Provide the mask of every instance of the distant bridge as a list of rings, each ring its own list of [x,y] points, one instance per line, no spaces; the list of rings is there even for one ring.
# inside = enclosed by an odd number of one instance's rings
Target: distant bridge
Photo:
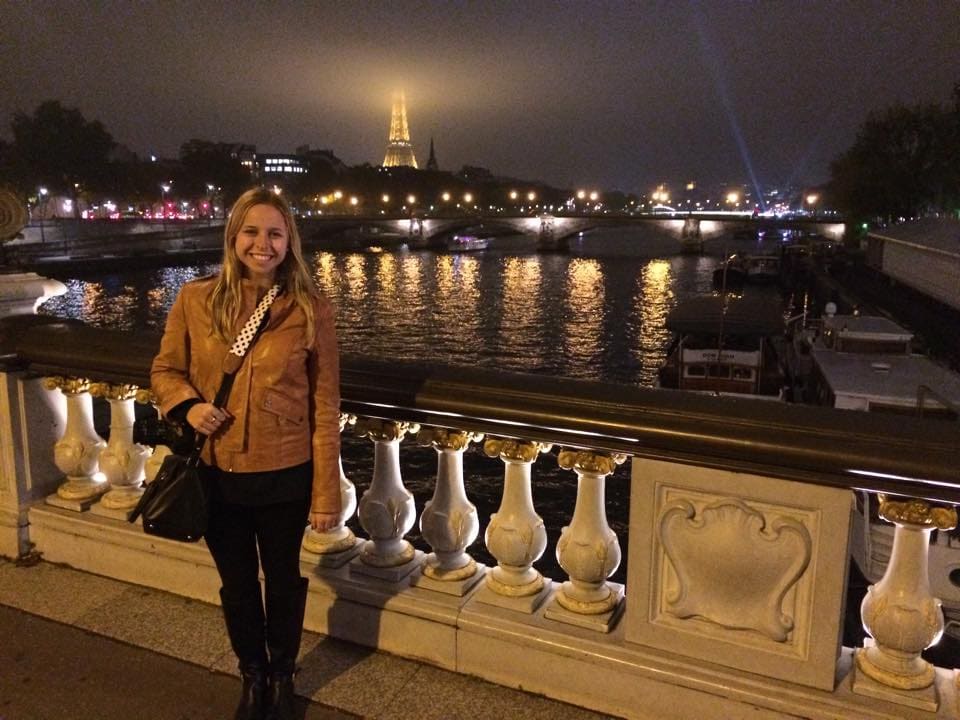
[[[742,233],[783,230],[800,230],[835,240],[841,240],[846,231],[846,222],[841,218],[800,218],[754,217],[737,214],[713,213],[678,213],[667,215],[490,215],[484,214],[442,217],[402,216],[336,216],[300,218],[298,222],[302,236],[308,241],[334,237],[351,238],[362,243],[375,244],[382,239],[401,239],[413,247],[443,247],[445,240],[455,234],[467,232],[485,235],[518,234],[536,238],[538,250],[564,250],[568,248],[570,238],[593,230],[610,227],[641,226],[658,234],[675,238],[679,243],[683,238],[696,237],[705,240]]]

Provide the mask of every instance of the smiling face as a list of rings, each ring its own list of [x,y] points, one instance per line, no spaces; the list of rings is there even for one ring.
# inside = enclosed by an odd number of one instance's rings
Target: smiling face
[[[287,253],[289,240],[287,227],[282,213],[273,206],[265,204],[256,204],[249,209],[243,219],[234,241],[234,250],[243,268],[243,276],[263,286],[273,285],[277,269],[282,263]]]

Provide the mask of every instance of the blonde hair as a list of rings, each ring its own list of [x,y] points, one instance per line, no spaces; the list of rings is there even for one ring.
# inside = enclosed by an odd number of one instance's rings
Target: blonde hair
[[[284,219],[288,238],[288,250],[285,258],[277,270],[276,282],[282,285],[283,291],[291,295],[306,317],[307,343],[311,342],[315,331],[314,299],[320,295],[302,255],[301,241],[292,212],[287,202],[280,195],[262,188],[253,188],[243,193],[234,204],[225,225],[224,236],[223,263],[217,282],[210,296],[210,305],[214,335],[221,340],[230,342],[240,311],[243,268],[235,249],[235,241],[249,210],[256,205],[267,205],[278,210]]]

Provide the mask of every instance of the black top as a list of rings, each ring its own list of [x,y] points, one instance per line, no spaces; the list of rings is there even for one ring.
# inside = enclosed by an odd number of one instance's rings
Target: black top
[[[225,503],[249,506],[258,506],[279,503],[309,501],[312,485],[312,461],[279,470],[245,473],[229,472],[215,468],[216,472],[213,493],[214,500]]]
[[[212,489],[213,501],[248,506],[259,506],[280,503],[309,501],[312,487],[312,460],[305,463],[282,469],[258,472],[229,472],[215,467],[215,478]],[[181,403],[169,411],[167,417],[174,422],[186,424],[186,414],[192,406],[200,401],[195,398]]]

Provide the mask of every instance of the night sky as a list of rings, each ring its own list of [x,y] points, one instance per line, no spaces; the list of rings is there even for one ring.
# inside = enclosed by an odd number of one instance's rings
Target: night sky
[[[412,139],[421,165],[426,163],[430,138],[434,138],[441,169],[457,171],[463,164],[482,165],[499,174],[569,186],[646,192],[658,181],[742,182],[810,184],[827,180],[829,161],[849,146],[868,112],[896,103],[948,102],[953,84],[960,80],[960,2],[899,0],[818,2],[530,2],[215,2],[15,2],[0,2],[0,131],[7,140],[13,111],[32,112],[42,100],[57,99],[102,122],[117,141],[137,152],[176,157],[180,143],[190,138],[255,144],[259,151],[292,152],[299,145],[331,149],[348,164],[383,161],[393,89],[406,90]]]

